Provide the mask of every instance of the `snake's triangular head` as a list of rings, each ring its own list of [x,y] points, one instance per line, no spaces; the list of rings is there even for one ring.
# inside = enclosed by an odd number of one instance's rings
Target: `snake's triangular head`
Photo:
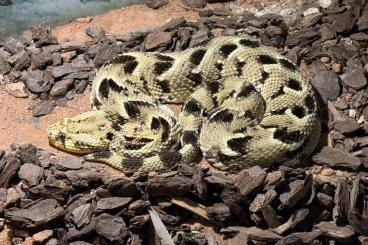
[[[80,154],[84,154],[108,149],[108,143],[109,135],[108,130],[111,126],[111,121],[109,121],[106,113],[100,110],[95,111],[90,111],[82,113],[72,118],[65,118],[49,126],[48,131],[48,136],[50,144],[61,150]]]

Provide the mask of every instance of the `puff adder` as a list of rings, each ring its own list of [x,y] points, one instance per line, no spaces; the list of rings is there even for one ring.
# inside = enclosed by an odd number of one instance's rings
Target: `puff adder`
[[[92,110],[78,115],[72,118],[66,118],[50,126],[48,132],[49,141],[56,147],[69,152],[84,154],[87,160],[102,162],[123,171],[148,171],[171,167],[195,161],[202,155],[215,167],[222,170],[234,171],[255,165],[266,167],[276,164],[293,165],[310,155],[318,142],[321,128],[316,97],[311,85],[295,64],[280,54],[267,47],[261,46],[258,42],[240,37],[217,37],[205,44],[181,52],[169,53],[145,52],[134,52],[122,54],[99,69],[93,82],[91,100]],[[164,103],[174,103],[183,104],[181,112],[177,118]]]

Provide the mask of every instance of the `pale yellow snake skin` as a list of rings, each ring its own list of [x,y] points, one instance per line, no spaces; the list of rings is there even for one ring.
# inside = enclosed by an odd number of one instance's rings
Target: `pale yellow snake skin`
[[[251,40],[239,37],[218,37],[201,46],[174,53],[134,52],[121,55],[98,70],[92,86],[91,104],[94,109],[71,118],[66,118],[50,126],[48,133],[50,142],[55,146],[65,151],[84,154],[87,160],[103,162],[123,171],[149,171],[172,167],[196,161],[202,153],[209,163],[221,170],[234,171],[256,165],[267,167],[277,164],[294,164],[310,155],[316,146],[320,135],[320,123],[316,96],[309,82],[302,74],[297,66],[280,54]],[[170,108],[160,103],[185,103],[177,120]]]

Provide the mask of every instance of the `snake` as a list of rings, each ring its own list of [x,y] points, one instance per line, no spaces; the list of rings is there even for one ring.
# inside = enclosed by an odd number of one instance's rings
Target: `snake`
[[[317,95],[310,82],[297,65],[273,48],[263,45],[255,39],[236,36],[219,36],[199,45],[176,52],[128,52],[120,54],[98,69],[93,80],[90,101],[92,109],[70,118],[64,118],[48,126],[48,138],[51,145],[66,152],[82,155],[86,160],[104,163],[124,172],[149,171],[174,168],[182,165],[198,162],[204,157],[208,163],[217,169],[232,172],[258,165],[264,168],[280,165],[293,166],[301,163],[310,156],[315,149],[321,132],[321,125]],[[169,108],[168,104],[177,104],[182,106],[178,116]]]

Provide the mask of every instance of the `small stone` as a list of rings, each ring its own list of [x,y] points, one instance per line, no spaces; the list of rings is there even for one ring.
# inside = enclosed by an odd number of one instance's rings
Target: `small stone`
[[[218,8],[214,8],[213,11],[213,15],[220,16],[228,16],[232,14],[231,11],[231,9],[224,7],[216,7]]]
[[[205,42],[209,40],[209,33],[207,29],[200,29],[191,36],[191,41],[190,39],[189,47],[192,47],[200,44]]]
[[[353,230],[352,230],[350,226],[338,226],[332,222],[322,222],[320,223],[315,225],[315,227],[321,230],[325,236],[326,236],[330,238],[345,243],[343,244],[348,244],[353,241],[355,234]]]
[[[239,190],[242,195],[246,196],[254,193],[258,191],[263,187],[265,178],[266,178],[267,174],[262,168],[257,165],[251,168],[242,170],[236,177],[235,181],[235,185]]]
[[[45,100],[47,101],[41,101],[37,104],[35,106],[32,111],[33,116],[38,117],[49,114],[52,112],[56,105],[54,101],[50,100]]]
[[[61,50],[61,45],[50,45],[42,47],[42,50],[46,53],[52,53],[50,54],[58,52]]]
[[[229,220],[231,216],[230,208],[226,205],[223,203],[216,203],[211,206],[207,207],[207,212],[210,219],[221,224],[226,224]]]
[[[318,193],[317,194],[317,202],[324,207],[329,208],[333,207],[334,203],[334,201],[333,197],[327,195],[321,192],[320,192]]]
[[[51,65],[53,62],[52,55],[49,53],[41,52],[39,53],[33,53],[31,57],[32,63],[36,69],[43,69],[49,65]]]
[[[86,35],[87,35],[92,38],[101,38],[105,36],[105,31],[104,29],[100,27],[88,26],[85,30]]]
[[[344,134],[347,134],[352,133],[360,129],[360,125],[355,120],[351,119],[348,119],[344,120],[338,120],[334,122],[334,128],[340,132]]]
[[[32,237],[36,243],[43,243],[47,240],[51,238],[53,234],[53,231],[51,230],[45,230],[41,231],[37,233],[35,233]]]
[[[8,51],[9,52],[14,55],[22,51],[24,51],[25,46],[24,45],[19,39],[13,37],[9,37],[11,38],[6,39],[3,45],[4,50]]]
[[[36,165],[30,163],[26,163],[22,165],[18,173],[19,178],[25,180],[29,186],[34,186],[38,184],[43,174],[43,168],[40,167]]]
[[[338,63],[333,63],[331,66],[332,71],[338,74],[342,72],[342,65]]]
[[[368,9],[364,8],[361,13],[360,17],[357,23],[356,23],[358,27],[359,32],[360,31],[363,31],[368,29]]]
[[[74,82],[74,86],[75,90],[76,93],[80,94],[84,92],[89,82],[90,81],[84,80],[78,80]]]
[[[70,216],[75,225],[79,228],[80,228],[90,223],[93,210],[93,208],[91,204],[89,203],[85,204],[84,204],[77,207],[70,213]]]
[[[107,183],[107,189],[112,193],[115,195],[122,197],[130,197],[135,195],[138,194],[138,191],[136,183],[131,180],[132,179],[120,177],[119,178],[115,178],[111,180]]]
[[[188,7],[193,8],[198,8],[196,9],[204,8],[207,4],[207,0],[185,0],[185,3]]]
[[[84,49],[84,44],[82,42],[76,41],[68,41],[70,42],[63,43],[61,46],[61,50],[65,52],[74,51],[78,52],[82,52]]]
[[[106,197],[108,198],[103,198],[99,200],[98,200],[96,208],[97,213],[98,212],[102,212],[111,211],[120,210],[125,207],[131,202],[132,198],[130,197]]]
[[[346,168],[354,170],[357,170],[358,168],[361,164],[361,160],[357,157],[354,156],[349,153],[335,148],[329,147],[324,147],[318,154],[313,157],[313,161],[319,164],[330,166],[331,168],[338,167]]]
[[[170,33],[166,32],[152,32],[154,33],[150,33],[146,38],[144,42],[145,49],[148,51],[155,50],[159,48],[168,46],[171,42],[171,37]]]
[[[111,242],[118,241],[124,241],[125,238],[128,234],[128,230],[123,219],[124,218],[122,218],[118,216],[113,216],[109,214],[104,213],[97,217],[96,218],[96,225],[95,229],[97,233],[107,239]]]
[[[320,58],[320,61],[325,64],[330,62],[330,58],[325,56],[324,56]]]
[[[73,69],[71,64],[69,63],[64,64],[59,66],[52,67],[52,74],[54,78],[59,78],[72,73],[74,72],[74,69]]]
[[[73,68],[74,68],[82,70],[90,70],[90,68],[85,58],[84,54],[81,54],[76,57],[78,58],[73,59],[71,63]]]
[[[72,61],[71,60],[75,58],[77,54],[78,53],[74,50],[72,51],[61,53],[61,56],[64,62],[64,63],[68,63]]]
[[[35,70],[30,73],[26,82],[28,88],[31,92],[36,93],[40,93],[45,92],[49,90],[51,86],[49,78],[43,72],[39,70]]]
[[[16,83],[6,84],[4,88],[7,93],[17,98],[26,98],[28,97],[28,93],[26,91],[26,85],[22,82],[18,82]]]
[[[80,23],[90,23],[92,21],[92,17],[88,16],[86,17],[77,18],[76,21]]]
[[[366,86],[367,84],[367,80],[363,72],[363,70],[356,70],[354,71],[345,73],[341,75],[341,78],[344,84],[354,89],[360,89]]]
[[[335,100],[338,96],[340,92],[340,85],[338,80],[338,76],[334,73],[329,71],[321,71],[311,80],[312,84],[318,92],[322,98],[324,102],[327,102],[327,100]]]
[[[0,55],[0,75],[4,75],[10,71],[11,70],[11,66],[10,65],[6,59]]]
[[[64,170],[77,170],[82,168],[82,160],[78,157],[68,157],[64,159],[60,159],[56,164],[57,169]]]
[[[313,14],[318,14],[320,13],[319,9],[315,7],[310,7],[312,8],[309,8],[303,12],[304,17],[305,16]]]
[[[55,199],[45,199],[34,203],[22,209],[17,208],[5,209],[5,217],[12,225],[28,229],[37,228],[47,225],[51,228],[51,224],[55,224],[55,222],[63,217],[65,213],[64,210]]]
[[[169,3],[169,0],[145,0],[146,5],[151,8],[156,9],[157,9],[166,5]]]
[[[17,70],[21,70],[25,69],[29,67],[31,63],[31,59],[29,55],[26,51],[22,51],[16,54],[11,57],[11,63],[9,59],[9,63],[13,64],[15,69]]]
[[[53,63],[52,64],[53,66],[57,66],[62,64],[62,58],[60,53],[53,53],[52,56]]]
[[[211,175],[204,178],[206,182],[216,187],[220,188],[224,188],[227,186],[233,185],[233,181],[231,177],[227,175],[223,172],[218,171],[214,171]]]
[[[333,0],[318,0],[318,4],[323,8],[327,8],[331,5],[332,1]]]
[[[55,83],[51,89],[49,94],[53,97],[62,96],[64,96],[67,92],[68,90],[74,82],[74,80],[72,79],[64,79],[56,82]]]

